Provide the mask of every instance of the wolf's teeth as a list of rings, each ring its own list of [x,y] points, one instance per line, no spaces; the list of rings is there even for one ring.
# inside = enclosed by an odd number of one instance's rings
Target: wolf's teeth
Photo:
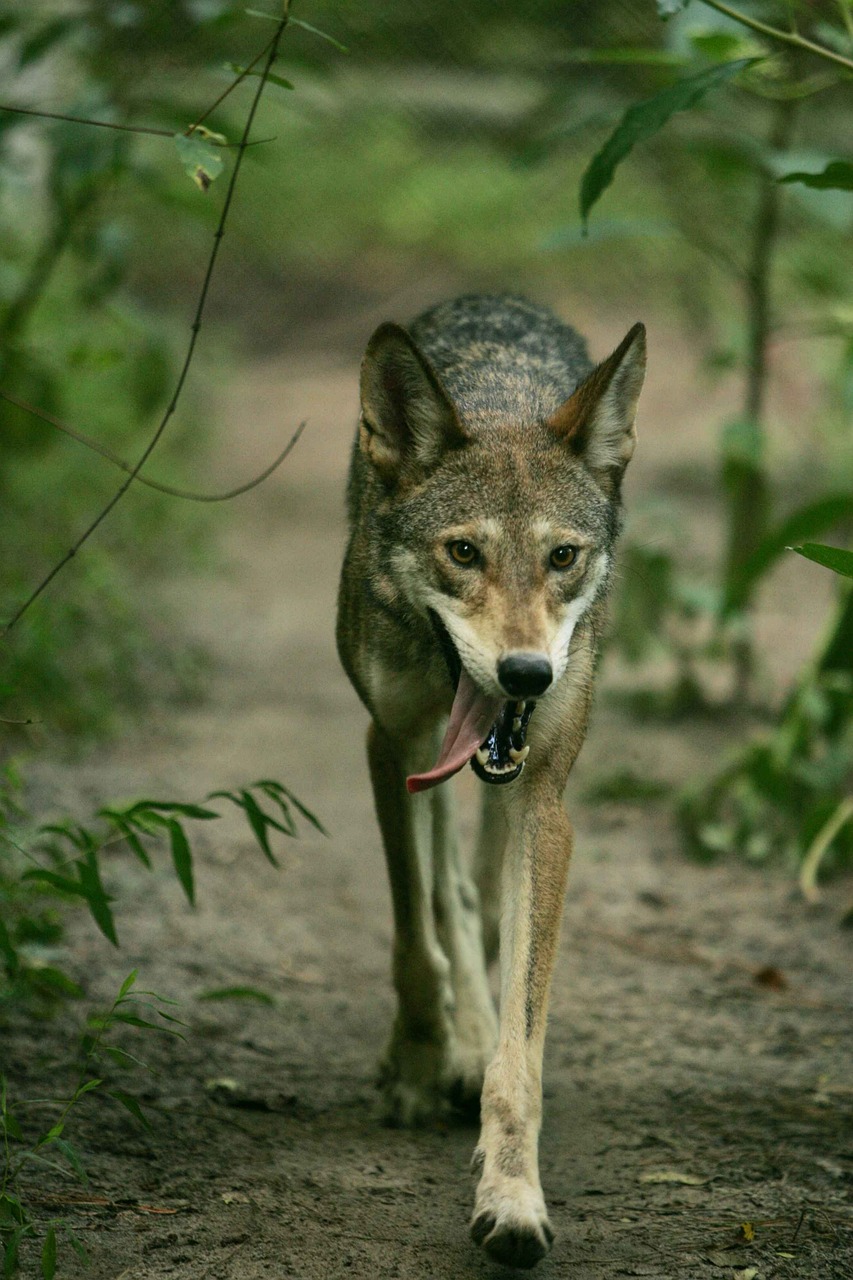
[[[513,732],[519,732],[522,726],[522,722],[520,717],[516,717],[512,723],[512,728]]]
[[[510,758],[516,765],[521,763],[526,760],[530,750],[529,743],[519,750],[511,747],[509,749],[509,754]]]
[[[477,749],[476,753],[476,757],[479,763],[484,767],[486,766],[490,758],[488,749],[482,747]]]
[[[515,710],[516,716],[520,717],[524,710],[525,706],[525,702],[521,700],[516,703]]]

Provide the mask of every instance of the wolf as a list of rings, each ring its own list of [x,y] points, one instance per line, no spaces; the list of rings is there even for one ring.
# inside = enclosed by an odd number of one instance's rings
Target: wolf
[[[542,1110],[542,1063],[548,1000],[573,837],[561,796],[584,739],[620,517],[622,476],[635,447],[635,412],[645,372],[645,329],[637,323],[607,360],[595,366],[580,335],[546,309],[516,296],[463,296],[427,310],[408,327],[383,322],[369,340],[360,370],[361,409],[348,483],[349,538],[339,592],[337,639],[342,665],[369,713],[368,764],[390,881],[394,922],[393,973],[398,1007],[379,1076],[389,1121],[414,1126],[459,1108],[479,1111],[480,1134],[471,1165],[478,1180],[470,1234],[496,1261],[529,1268],[547,1254],[553,1241],[538,1173],[538,1141]],[[482,784],[482,821],[473,858],[464,861],[457,850],[451,777],[469,764]],[[491,995],[487,967],[500,954],[500,1018]]]

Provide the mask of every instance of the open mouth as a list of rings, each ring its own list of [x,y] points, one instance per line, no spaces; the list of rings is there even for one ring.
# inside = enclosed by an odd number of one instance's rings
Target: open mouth
[[[501,785],[511,782],[522,773],[529,750],[526,740],[527,728],[535,705],[534,701],[507,700],[484,694],[479,690],[462,664],[447,631],[436,615],[433,623],[456,690],[446,732],[435,764],[426,772],[409,776],[406,781],[409,792],[418,792],[434,786],[452,776],[470,762],[475,773],[484,782]]]
[[[475,752],[470,761],[474,773],[485,782],[499,785],[513,781],[522,771],[530,749],[526,742],[527,727],[535,706],[535,701],[520,701],[506,703],[481,746]]]

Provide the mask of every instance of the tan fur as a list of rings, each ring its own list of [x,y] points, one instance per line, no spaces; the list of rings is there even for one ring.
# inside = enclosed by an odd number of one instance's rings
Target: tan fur
[[[475,1240],[507,1266],[533,1266],[552,1243],[538,1172],[542,1058],[548,1001],[573,838],[561,795],[585,734],[618,520],[619,481],[634,447],[634,414],[644,367],[643,329],[637,325],[605,364],[593,368],[577,335],[541,309],[516,298],[469,298],[435,308],[407,330],[383,324],[370,341],[362,370],[362,414],[350,482],[351,537],[341,583],[337,640],[343,664],[372,717],[367,754],[392,891],[395,931],[393,973],[399,1008],[381,1070],[386,1112],[394,1124],[423,1123],[453,1107],[480,1107],[481,1131],[473,1162],[479,1178],[471,1230]],[[528,730],[529,754],[521,773],[506,785],[484,786],[483,820],[473,866],[460,856],[454,830],[451,782],[408,796],[405,777],[428,770],[435,759],[455,687],[448,668],[447,646],[484,696],[511,700],[497,668],[508,655],[534,655],[552,671],[552,684],[538,699]],[[499,945],[501,969],[500,1023],[490,997],[486,967]],[[448,550],[459,539],[475,546],[479,558],[471,568],[460,567]],[[554,569],[552,551],[567,544],[577,550],[571,566]]]

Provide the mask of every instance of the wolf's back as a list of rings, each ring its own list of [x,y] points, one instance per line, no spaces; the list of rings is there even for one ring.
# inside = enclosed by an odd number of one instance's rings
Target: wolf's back
[[[423,313],[410,326],[410,334],[431,363],[464,418],[497,418],[512,424],[545,418],[565,400],[593,368],[583,337],[547,309],[512,295],[469,295],[445,302]]]

